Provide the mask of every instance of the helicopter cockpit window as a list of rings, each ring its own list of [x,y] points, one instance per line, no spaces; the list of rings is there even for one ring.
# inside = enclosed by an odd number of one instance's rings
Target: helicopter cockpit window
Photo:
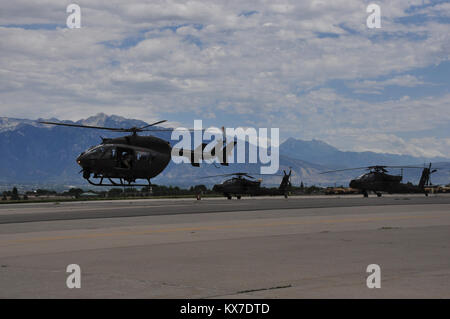
[[[106,159],[114,159],[115,157],[115,148],[111,147],[106,147],[104,152],[103,154],[103,158]]]
[[[98,146],[93,148],[92,148],[86,153],[99,155],[101,156],[105,151],[105,148],[102,146]]]
[[[373,179],[374,178],[373,174],[369,173],[370,174],[362,174],[364,175],[360,176],[360,180],[364,182],[365,181],[369,181]]]

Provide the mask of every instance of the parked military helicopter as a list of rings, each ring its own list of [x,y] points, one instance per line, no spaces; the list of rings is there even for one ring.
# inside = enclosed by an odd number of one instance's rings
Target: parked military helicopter
[[[291,186],[290,178],[292,173],[291,170],[288,175],[285,170],[284,173],[282,181],[277,191],[275,192],[265,188],[261,188],[260,183],[261,185],[262,180],[260,179],[256,180],[255,177],[248,175],[250,174],[239,172],[237,173],[225,174],[205,177],[208,178],[220,176],[233,176],[232,178],[225,181],[221,184],[217,184],[213,186],[213,191],[224,194],[224,196],[231,200],[233,195],[240,200],[242,195],[283,195],[286,199]]]
[[[355,168],[345,169],[323,172],[321,174],[344,171],[350,170],[367,169],[370,171],[350,181],[349,186],[352,188],[361,190],[364,197],[368,197],[368,192],[373,191],[378,197],[382,196],[381,192],[394,193],[424,193],[427,197],[429,192],[424,188],[430,184],[430,175],[438,170],[431,170],[431,162],[428,167],[398,166],[374,166]],[[419,168],[423,169],[421,177],[418,186],[411,183],[401,183],[403,176],[401,175],[394,175],[388,174],[386,168]]]
[[[39,123],[44,124],[74,127],[107,130],[117,132],[129,132],[133,134],[115,138],[103,138],[101,144],[92,147],[81,153],[76,160],[82,169],[83,177],[91,184],[95,186],[146,186],[151,185],[150,179],[156,176],[162,172],[168,164],[171,158],[172,148],[168,141],[152,136],[140,136],[136,134],[140,132],[172,131],[172,129],[148,129],[151,127],[167,121],[163,120],[142,127],[120,128],[116,128],[75,124],[41,121]],[[203,150],[207,144],[203,144],[194,150],[175,150],[175,153],[190,159],[191,165],[199,167],[199,163],[193,160],[197,157],[193,154],[199,153],[201,158],[205,160],[212,159],[216,157],[212,151],[210,156],[203,154]],[[225,140],[217,143],[223,143],[222,153],[224,158],[219,162],[223,165],[228,165],[227,161],[228,155],[232,152],[235,142],[231,142],[227,145]],[[147,180],[148,184],[136,184],[136,179],[143,179]],[[110,184],[102,183],[105,178],[109,180]],[[100,179],[99,183],[91,180],[91,176],[95,179]],[[119,179],[119,182],[114,181],[113,179]]]

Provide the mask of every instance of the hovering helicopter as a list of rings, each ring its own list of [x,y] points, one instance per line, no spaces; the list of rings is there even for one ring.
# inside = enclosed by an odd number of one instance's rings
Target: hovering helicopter
[[[386,192],[390,194],[395,193],[423,193],[428,197],[428,191],[424,188],[431,184],[430,179],[431,174],[437,171],[436,169],[431,170],[431,162],[428,167],[398,166],[372,166],[356,168],[345,169],[323,172],[320,174],[362,169],[367,169],[370,171],[350,181],[349,186],[355,189],[361,190],[364,197],[368,197],[368,192],[373,191],[379,197],[383,196],[381,192]],[[386,168],[401,168],[402,170],[405,168],[418,168],[423,169],[421,177],[418,186],[411,183],[401,183],[403,176],[401,175],[394,175],[388,174]]]
[[[231,200],[233,195],[240,200],[242,195],[253,195],[251,196],[260,195],[282,195],[286,198],[288,197],[288,193],[291,186],[290,178],[292,172],[291,170],[288,175],[285,170],[282,181],[276,193],[265,188],[261,188],[260,183],[261,185],[262,180],[260,179],[256,180],[255,177],[248,175],[250,174],[239,172],[237,173],[225,174],[205,177],[208,178],[220,176],[233,176],[232,178],[225,181],[221,184],[217,184],[213,186],[213,191],[223,193],[225,197]]]
[[[148,129],[151,127],[167,121],[163,120],[140,127],[122,128],[118,128],[40,121],[39,123],[44,124],[83,128],[99,129],[125,133],[128,132],[133,134],[115,138],[102,138],[102,143],[92,147],[81,153],[76,160],[82,169],[83,177],[91,184],[95,186],[147,186],[151,185],[150,179],[160,174],[166,167],[171,159],[172,147],[168,141],[152,136],[140,136],[136,134],[140,132],[172,131],[172,129]],[[208,145],[204,143],[194,150],[175,150],[175,154],[189,158],[192,165],[198,167],[199,163],[194,161],[197,153],[205,160],[217,158],[212,151],[210,155],[203,154],[203,149]],[[226,141],[218,141],[223,144],[221,165],[228,165],[227,160],[235,145],[234,141],[227,145]],[[147,180],[148,184],[136,184],[136,179],[143,179]],[[102,182],[106,178],[109,180],[110,184]],[[99,179],[99,182],[92,181],[91,176],[95,179]],[[119,182],[114,181],[113,179],[119,179]]]

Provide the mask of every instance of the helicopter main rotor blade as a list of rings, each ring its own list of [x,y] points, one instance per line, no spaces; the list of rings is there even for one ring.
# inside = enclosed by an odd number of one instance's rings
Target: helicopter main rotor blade
[[[411,166],[383,166],[381,167],[388,168],[411,168],[418,169],[422,169],[425,167]],[[377,166],[372,166],[375,167]]]
[[[149,127],[154,126],[158,124],[166,122],[168,120],[163,120],[150,124],[147,125],[145,126],[139,128],[142,129]]]
[[[245,176],[253,179],[257,179],[247,173],[237,172],[239,173],[232,173],[216,175],[201,177],[200,177],[201,179],[218,177],[235,176]],[[291,176],[288,174],[284,175],[278,174],[266,174],[250,173],[253,175],[257,175],[269,177],[270,176]]]
[[[319,173],[319,174],[323,174],[337,172],[346,171],[355,170],[364,169],[368,169],[368,167],[361,167],[357,168],[353,168],[343,169],[335,170],[327,171]]]
[[[171,132],[175,130],[174,128],[151,129],[150,127],[154,126],[161,123],[168,121],[166,120],[162,120],[142,127],[120,128],[115,128],[99,126],[84,125],[78,124],[73,124],[57,122],[42,121],[38,121],[38,123],[50,125],[66,126],[70,127],[87,128],[95,129],[108,130],[118,132]],[[200,131],[200,130],[189,128],[184,128],[183,131],[187,131],[191,132]],[[206,131],[206,129],[201,129],[201,131]]]
[[[219,175],[213,175],[209,176],[199,177],[200,179],[204,179],[218,177],[230,176],[230,174],[221,174]]]
[[[139,129],[139,132],[171,132],[175,129],[169,128],[165,129]]]
[[[113,128],[109,127],[95,126],[76,124],[63,123],[57,122],[39,121],[38,123],[50,125],[55,125],[72,127],[85,128],[97,129],[114,131],[117,132],[140,132],[147,131],[152,132],[165,131],[169,131],[169,132],[174,130],[173,128],[161,129],[150,129],[134,128],[136,127],[130,128]],[[146,126],[144,127],[148,127],[153,126],[166,121],[167,120],[163,120]],[[193,132],[193,129],[185,129],[188,130],[192,130]]]
[[[395,168],[407,168],[422,169],[425,167],[409,166],[393,166],[379,165],[376,165],[372,166],[363,167],[353,168],[343,169],[327,171],[319,173],[319,174],[323,174],[337,172],[354,170],[367,169],[376,169]]]
[[[245,176],[247,177],[255,179],[253,178],[255,177],[248,175],[250,174],[244,173],[230,173],[228,174],[224,174],[216,175],[201,177],[199,177],[203,179],[206,178],[220,177],[229,176]]]
[[[44,121],[40,121],[38,122],[42,124],[55,125],[63,126],[76,127],[85,128],[98,129],[109,130],[122,132],[125,131],[129,131],[129,129],[117,128],[104,127],[96,126],[85,125],[75,124],[64,123],[52,122]]]
[[[170,132],[175,131],[175,128],[165,128],[161,129],[139,129],[139,132],[165,132],[169,131]],[[206,131],[206,129],[202,129],[184,128],[177,128],[177,130],[187,131],[191,132],[200,131]]]

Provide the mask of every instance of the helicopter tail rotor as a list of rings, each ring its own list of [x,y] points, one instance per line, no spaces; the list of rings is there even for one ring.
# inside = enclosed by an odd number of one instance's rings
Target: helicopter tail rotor
[[[228,157],[232,154],[233,150],[237,143],[235,140],[234,142],[234,140],[229,143],[227,141],[227,137],[225,131],[225,129],[222,125],[222,133],[224,137],[223,143],[222,156],[223,157],[222,160],[220,164],[224,166],[228,166],[229,165],[228,161]]]
[[[291,178],[292,170],[291,168],[287,174],[285,170],[283,170],[283,177],[279,187],[279,189],[284,191],[292,186],[291,182]]]
[[[431,174],[437,172],[437,169],[433,169],[432,171],[432,163],[430,163],[428,167],[423,168],[422,175],[419,182],[419,188],[423,189],[427,186],[432,186],[431,179]]]

